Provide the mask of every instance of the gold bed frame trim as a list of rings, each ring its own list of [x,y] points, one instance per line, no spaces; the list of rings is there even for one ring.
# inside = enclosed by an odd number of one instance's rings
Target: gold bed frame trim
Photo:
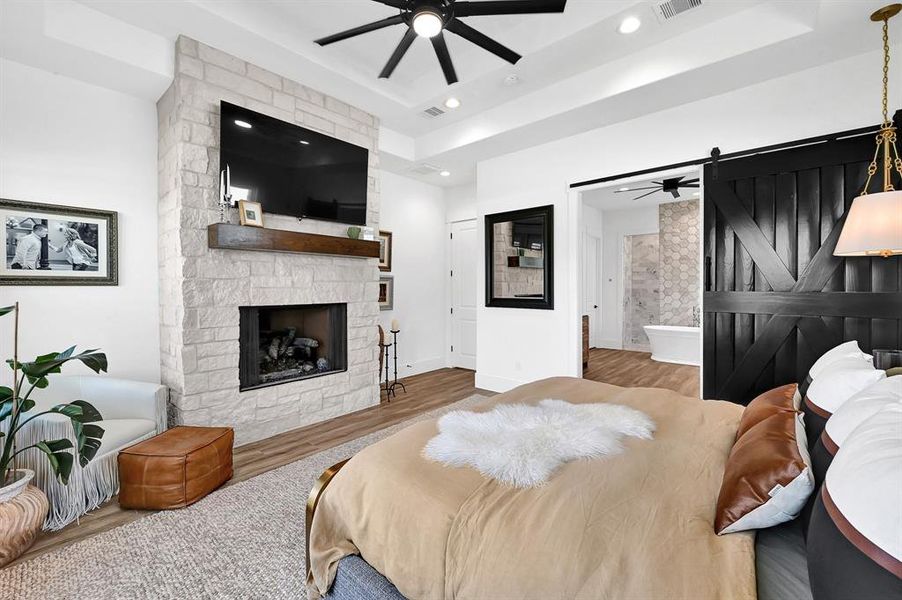
[[[306,506],[305,531],[305,555],[306,569],[305,573],[309,576],[310,572],[310,536],[312,525],[314,515],[320,499],[326,488],[339,471],[351,458],[341,461],[331,466],[322,473],[312,488],[309,494]]]

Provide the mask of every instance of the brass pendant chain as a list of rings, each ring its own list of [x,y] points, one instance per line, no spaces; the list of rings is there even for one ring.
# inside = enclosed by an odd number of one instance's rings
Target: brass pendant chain
[[[882,166],[884,182],[882,192],[895,191],[892,180],[894,167],[902,178],[902,160],[896,146],[897,135],[895,127],[889,117],[888,102],[888,91],[890,54],[888,22],[891,15],[882,17],[883,25],[883,49],[884,53],[883,68],[883,75],[882,108],[883,122],[880,130],[876,137],[876,150],[867,171],[868,175],[864,188],[860,195],[867,195],[872,180],[878,171],[878,160],[881,150],[883,150],[883,162]]]

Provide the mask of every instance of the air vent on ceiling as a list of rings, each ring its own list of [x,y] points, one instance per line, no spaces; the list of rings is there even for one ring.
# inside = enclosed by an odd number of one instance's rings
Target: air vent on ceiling
[[[664,2],[659,2],[655,5],[656,9],[656,14],[660,20],[665,21],[673,18],[687,11],[702,6],[702,0],[668,0]]]
[[[441,168],[431,164],[427,163],[421,163],[410,168],[409,172],[421,175],[430,175],[439,172]]]
[[[421,114],[426,118],[436,118],[446,113],[440,107],[433,106],[424,110]]]

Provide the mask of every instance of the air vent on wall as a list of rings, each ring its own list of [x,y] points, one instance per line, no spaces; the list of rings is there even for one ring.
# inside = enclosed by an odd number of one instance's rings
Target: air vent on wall
[[[421,114],[426,118],[436,118],[446,113],[440,107],[433,106],[424,110]]]
[[[427,163],[421,163],[410,168],[409,172],[421,175],[430,175],[438,172],[441,170],[440,167]]]
[[[656,14],[661,21],[665,21],[673,18],[691,9],[696,8],[702,5],[702,0],[669,0],[664,2],[660,2],[655,5],[656,9]]]

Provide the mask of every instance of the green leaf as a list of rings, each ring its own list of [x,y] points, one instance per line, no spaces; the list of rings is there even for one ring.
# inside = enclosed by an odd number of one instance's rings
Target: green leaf
[[[50,353],[37,357],[34,361],[23,363],[19,366],[32,383],[47,375],[61,372],[62,365],[73,360],[79,361],[96,373],[107,370],[108,365],[106,355],[96,349],[87,350],[77,354],[73,354],[75,350],[74,346],[58,353]]]
[[[71,441],[67,438],[57,439],[59,440],[44,441],[43,443],[48,449],[55,453],[62,450],[69,449],[74,447]]]
[[[66,404],[62,404],[52,407],[49,412],[60,414],[68,417],[71,419],[75,419],[81,416],[83,411],[82,408],[74,403],[70,403]]]
[[[101,445],[101,439],[105,433],[103,429],[99,426],[91,424],[83,424],[73,420],[72,423],[78,443],[79,462],[84,468],[94,458]]]
[[[74,462],[74,456],[70,453],[65,451],[60,444],[69,443],[68,449],[72,447],[70,440],[55,440],[49,442],[43,441],[34,445],[43,452],[47,457],[49,463],[54,472],[63,484],[67,485],[68,481]],[[55,447],[60,451],[54,451]]]
[[[105,431],[102,427],[92,424],[84,424],[83,427],[84,434],[89,438],[95,438],[100,439],[104,437]]]
[[[13,397],[13,389],[5,386],[0,386],[0,402],[5,401]]]
[[[14,311],[16,307],[14,306],[16,305],[9,305],[11,306],[0,307],[0,316],[2,316],[10,313]]]
[[[0,403],[0,421],[2,421],[12,414],[13,401],[10,399]],[[27,412],[35,406],[35,401],[28,399],[20,401],[19,414]]]
[[[91,404],[83,400],[76,400],[70,403],[71,406],[78,407],[81,411],[78,416],[72,418],[82,423],[91,423],[104,420],[101,413]]]

